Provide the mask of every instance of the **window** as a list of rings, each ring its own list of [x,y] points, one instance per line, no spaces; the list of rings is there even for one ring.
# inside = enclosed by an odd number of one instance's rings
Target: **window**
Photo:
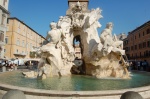
[[[127,46],[125,49],[126,53],[127,52],[129,51]]]
[[[8,37],[5,38],[5,43],[8,44]]]
[[[5,54],[6,53],[6,49],[4,49]]]
[[[143,35],[144,37],[144,33],[143,31]]]
[[[26,28],[24,24],[24,29],[23,29],[25,32]]]
[[[18,22],[18,28],[20,28],[20,22]]]
[[[23,48],[25,44],[24,43],[24,39],[22,42],[22,43]]]
[[[143,48],[147,47],[146,46],[146,42],[143,42]]]
[[[2,31],[0,31],[0,41],[4,42],[4,32]]]
[[[135,50],[137,50],[137,45],[135,45]]]
[[[146,56],[146,52],[144,52],[144,56]]]
[[[150,41],[147,41],[147,47],[150,47]]]
[[[147,34],[149,34],[150,33],[150,29],[147,29]]]
[[[16,43],[17,45],[21,45],[20,44],[19,38]]]
[[[134,46],[131,46],[131,50],[134,50],[133,47]]]
[[[128,44],[128,40],[127,39],[126,44]]]
[[[139,39],[140,37],[140,32],[139,34]]]
[[[17,32],[20,33],[20,29],[19,27]]]
[[[26,48],[28,48],[28,42],[26,45]]]
[[[139,49],[143,48],[142,47],[142,44],[139,44]]]
[[[19,52],[17,48],[16,53],[18,53]]]
[[[130,51],[130,47],[128,47],[128,51]]]
[[[4,25],[6,16],[3,12],[2,17],[1,25]]]
[[[148,56],[148,50],[146,50],[146,56]]]

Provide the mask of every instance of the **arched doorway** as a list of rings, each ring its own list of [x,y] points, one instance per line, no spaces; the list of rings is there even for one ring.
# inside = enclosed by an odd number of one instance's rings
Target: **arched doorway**
[[[74,74],[85,74],[85,66],[84,61],[82,57],[83,51],[81,40],[81,39],[80,35],[76,35],[73,40],[73,46],[75,50],[75,62],[74,60],[76,67],[74,67],[75,71]]]

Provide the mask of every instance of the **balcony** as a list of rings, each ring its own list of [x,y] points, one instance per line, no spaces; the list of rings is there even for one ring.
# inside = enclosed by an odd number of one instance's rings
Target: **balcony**
[[[22,56],[26,56],[26,53],[21,53],[15,52],[14,55]]]

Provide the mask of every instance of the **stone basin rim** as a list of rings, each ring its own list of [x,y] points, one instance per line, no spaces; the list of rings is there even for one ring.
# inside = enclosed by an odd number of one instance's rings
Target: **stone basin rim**
[[[0,83],[0,90],[3,91],[8,91],[12,89],[17,89],[22,91],[26,94],[30,95],[45,96],[55,96],[59,97],[74,96],[84,97],[101,96],[107,96],[120,95],[127,91],[131,91],[140,92],[138,93],[143,92],[150,91],[150,85],[148,86],[139,87],[127,89],[113,90],[96,91],[64,91],[52,90],[38,89],[28,88],[15,86],[11,85],[5,84]]]

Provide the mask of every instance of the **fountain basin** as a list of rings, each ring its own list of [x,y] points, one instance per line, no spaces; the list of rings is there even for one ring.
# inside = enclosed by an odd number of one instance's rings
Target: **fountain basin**
[[[134,88],[117,89],[105,90],[106,89],[100,90],[89,90],[87,91],[83,90],[85,91],[82,90],[78,91],[72,90],[73,91],[69,90],[53,90],[55,89],[51,90],[39,89],[31,88],[30,86],[32,83],[31,84],[28,82],[29,87],[27,88],[28,87],[18,86],[13,84],[15,82],[11,82],[12,84],[8,84],[7,82],[5,83],[1,81],[0,82],[0,91],[1,93],[5,93],[7,91],[11,89],[18,89],[22,91],[26,94],[27,99],[31,99],[31,97],[37,98],[38,99],[38,97],[43,97],[44,99],[48,99],[50,97],[54,97],[51,99],[61,99],[65,98],[64,99],[73,97],[75,98],[79,98],[80,96],[80,99],[90,98],[99,99],[120,99],[120,97],[124,92],[129,91],[135,91],[140,93],[144,98],[148,98],[150,97],[149,92],[150,94],[150,87],[147,83],[147,85]],[[11,77],[13,73],[14,72],[8,72],[6,73],[2,73],[0,76],[2,76],[4,74],[9,74],[11,73]],[[148,75],[150,74],[150,73],[145,73],[143,74]],[[137,73],[142,75],[143,73],[139,73]],[[88,79],[90,78],[88,77],[87,77]],[[20,82],[19,79],[18,82]],[[95,87],[94,84],[93,87]],[[149,79],[144,79],[147,80]],[[93,77],[92,79],[94,79]],[[97,78],[96,80],[98,80]],[[137,83],[139,83],[138,81]],[[61,87],[60,85],[59,87]]]

